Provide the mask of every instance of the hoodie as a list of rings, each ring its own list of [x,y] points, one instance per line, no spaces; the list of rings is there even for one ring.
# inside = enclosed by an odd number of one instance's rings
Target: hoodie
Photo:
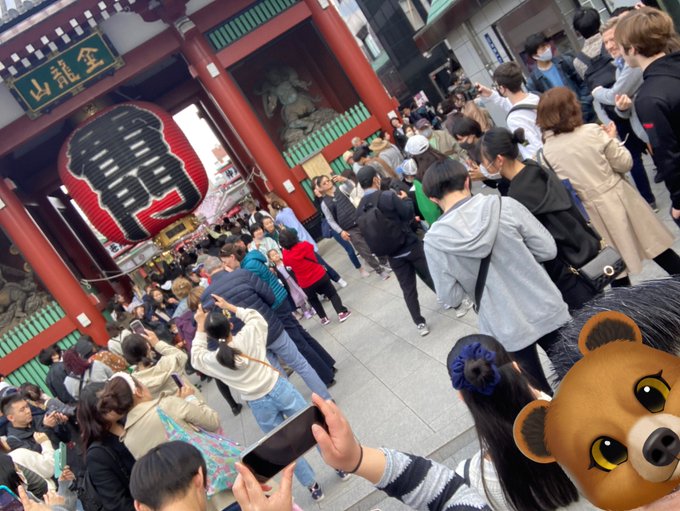
[[[673,208],[680,209],[680,51],[665,56],[655,61],[646,68],[643,74],[644,80],[635,99],[635,110],[643,127],[649,138],[653,151],[653,160],[670,193]]]
[[[473,297],[481,260],[491,253],[487,279],[480,305],[478,318],[480,333],[492,335],[511,353],[529,346],[545,335],[555,330],[571,318],[559,291],[540,263],[553,259],[557,253],[555,242],[551,235],[529,211],[517,201],[509,197],[478,195],[458,203],[435,222],[425,237],[425,252],[439,300],[455,307],[459,306],[464,296]]]

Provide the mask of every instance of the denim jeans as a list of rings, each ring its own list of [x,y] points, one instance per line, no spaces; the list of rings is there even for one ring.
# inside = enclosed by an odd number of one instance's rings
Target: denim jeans
[[[340,234],[335,231],[331,229],[333,238],[337,243],[341,245],[346,252],[351,262],[356,269],[361,269],[361,263],[358,259],[357,255],[351,243],[343,239]]]
[[[287,418],[293,415],[307,406],[306,401],[293,385],[286,378],[279,377],[273,389],[264,397],[248,402],[254,417],[263,432],[267,433],[279,425]],[[304,458],[300,457],[297,461],[295,469],[295,476],[302,485],[309,488],[316,482],[313,470],[309,464]]]
[[[298,374],[312,391],[325,399],[331,399],[328,389],[314,369],[310,365],[300,352],[286,331],[285,331],[275,340],[267,346],[268,351],[279,357]]]

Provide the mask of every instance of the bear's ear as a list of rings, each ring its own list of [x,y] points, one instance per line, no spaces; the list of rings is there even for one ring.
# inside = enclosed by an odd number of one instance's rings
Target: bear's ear
[[[545,433],[545,423],[547,412],[550,406],[550,402],[543,400],[535,400],[524,407],[518,415],[514,423],[513,430],[513,434],[515,442],[520,451],[528,458],[535,462],[544,464],[551,463],[556,461],[550,452],[546,444]]]
[[[629,316],[617,311],[605,311],[597,314],[589,319],[580,332],[578,343],[579,349],[584,356],[598,348],[612,342],[623,341],[638,343],[642,343],[642,334],[636,323]]]

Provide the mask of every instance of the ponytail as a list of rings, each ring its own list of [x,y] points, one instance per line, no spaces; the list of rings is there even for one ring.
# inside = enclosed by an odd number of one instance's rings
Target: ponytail
[[[489,160],[493,161],[500,155],[512,160],[518,159],[519,155],[519,150],[518,145],[526,143],[525,133],[523,129],[519,128],[513,132],[511,132],[505,128],[497,127],[491,129],[485,133],[482,139],[482,154]]]
[[[114,377],[107,381],[100,395],[97,407],[102,417],[111,412],[122,416],[126,415],[134,406],[134,397],[132,389],[125,379],[118,377]]]
[[[212,311],[207,316],[205,322],[205,330],[207,335],[212,338],[221,340],[216,355],[216,360],[223,366],[233,370],[237,369],[236,364],[236,357],[241,354],[240,350],[230,347],[226,341],[230,337],[231,331],[231,324],[228,318],[220,311]]]

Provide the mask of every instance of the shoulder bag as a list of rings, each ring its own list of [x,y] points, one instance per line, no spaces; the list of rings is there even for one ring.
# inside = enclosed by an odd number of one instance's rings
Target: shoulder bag
[[[475,312],[478,314],[486,282],[490,261],[494,246],[498,236],[498,232],[501,228],[500,223],[502,204],[502,200],[499,196],[499,211],[498,215],[499,221],[499,225],[494,242],[488,255],[482,259],[480,265],[475,287],[474,308]]]

